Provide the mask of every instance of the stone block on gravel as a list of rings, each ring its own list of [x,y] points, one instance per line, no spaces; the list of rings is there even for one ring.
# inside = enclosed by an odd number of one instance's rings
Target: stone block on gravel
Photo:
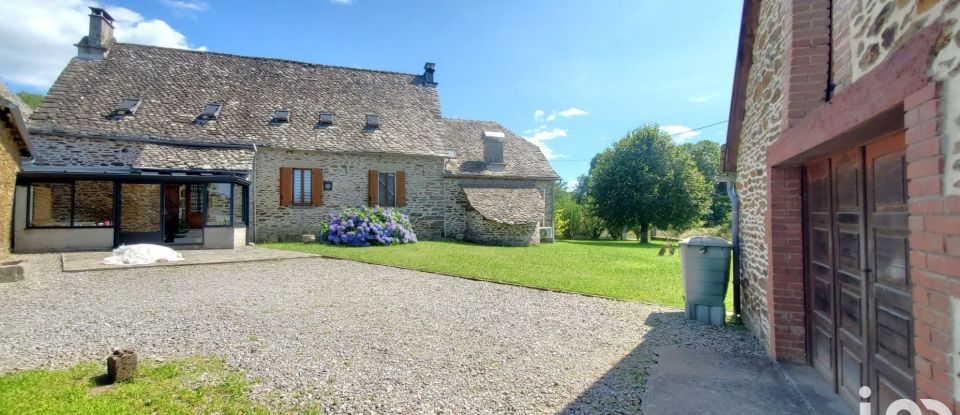
[[[0,283],[9,282],[15,282],[24,280],[24,271],[21,262],[23,261],[9,261],[7,262],[0,263]]]
[[[128,380],[132,378],[136,370],[138,362],[138,357],[136,351],[132,349],[114,349],[113,353],[108,357],[107,362],[108,378],[111,383],[114,383]]]

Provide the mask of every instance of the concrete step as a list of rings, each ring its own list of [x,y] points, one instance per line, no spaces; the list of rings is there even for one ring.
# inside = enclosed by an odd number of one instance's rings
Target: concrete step
[[[673,348],[665,348],[658,351],[659,358],[647,380],[646,390],[641,409],[645,415],[690,414],[790,415],[819,413],[801,395],[796,385],[790,383],[780,366],[765,356],[748,356]]]

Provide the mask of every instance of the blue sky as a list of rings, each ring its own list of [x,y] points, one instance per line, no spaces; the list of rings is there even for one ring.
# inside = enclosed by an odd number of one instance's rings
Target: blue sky
[[[721,0],[675,1],[438,1],[348,0],[283,1],[115,0],[99,2],[125,26],[117,31],[121,41],[196,48],[235,54],[274,57],[317,63],[419,73],[425,61],[435,61],[444,116],[494,120],[544,146],[556,171],[568,181],[587,171],[589,159],[631,129],[648,122],[659,123],[672,133],[715,123],[727,119],[742,2]],[[43,91],[76,50],[72,46],[86,30],[86,16],[76,21],[87,3],[79,0],[14,1],[5,8],[21,14],[0,23],[0,36],[15,40],[0,48],[0,78],[14,90]],[[693,133],[674,136],[677,140],[725,139],[725,123]],[[44,57],[21,61],[9,57],[22,55],[17,47],[48,51]],[[24,29],[22,22],[40,22]]]

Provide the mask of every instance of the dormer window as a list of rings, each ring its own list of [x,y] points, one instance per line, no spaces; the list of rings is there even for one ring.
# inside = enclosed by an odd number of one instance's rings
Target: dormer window
[[[504,158],[504,148],[505,134],[500,131],[484,131],[482,134],[484,161],[486,169],[492,171],[503,171],[506,165]]]
[[[216,103],[209,103],[204,106],[199,118],[203,120],[214,120],[218,118],[222,108],[222,104]]]
[[[372,113],[368,113],[366,116],[366,128],[370,129],[374,129],[380,127],[380,118],[378,114]]]
[[[320,112],[319,115],[319,124],[324,125],[332,125],[334,122],[334,114],[331,112]]]
[[[135,113],[142,101],[142,99],[138,97],[130,97],[122,100],[119,106],[114,110],[114,114],[123,116],[132,115]]]
[[[272,120],[273,123],[285,123],[289,121],[290,117],[291,111],[287,109],[278,109],[274,111],[274,116]]]

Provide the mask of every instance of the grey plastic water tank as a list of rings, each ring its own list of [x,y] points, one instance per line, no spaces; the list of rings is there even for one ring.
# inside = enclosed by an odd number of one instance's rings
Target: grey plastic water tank
[[[731,244],[720,237],[704,236],[694,236],[679,242],[680,246],[681,271],[683,277],[686,300],[686,312],[687,318],[707,322],[716,325],[723,325],[725,316],[724,301],[729,281],[729,270],[731,258]]]

